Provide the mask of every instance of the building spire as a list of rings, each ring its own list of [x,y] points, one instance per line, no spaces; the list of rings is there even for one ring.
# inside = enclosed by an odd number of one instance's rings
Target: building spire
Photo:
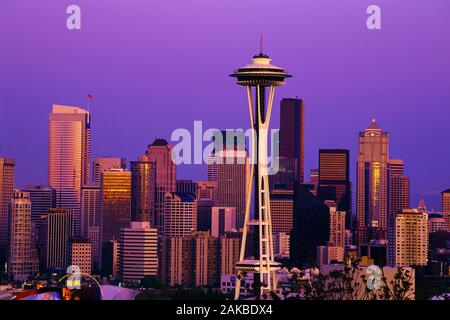
[[[260,33],[260,47],[259,54],[261,54],[262,56],[263,52],[263,35],[264,34]]]

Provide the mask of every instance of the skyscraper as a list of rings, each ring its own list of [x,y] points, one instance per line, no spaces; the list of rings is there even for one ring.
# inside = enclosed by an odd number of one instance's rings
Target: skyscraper
[[[81,230],[80,219],[81,186],[90,183],[90,150],[91,146],[90,121],[90,115],[87,110],[77,107],[54,105],[49,117],[49,142],[48,165],[48,177],[49,185],[56,190],[56,207],[61,208],[72,209],[74,213],[75,229],[75,234],[79,235]]]
[[[419,212],[417,209],[408,209],[397,213],[391,217],[391,220],[389,232],[388,253],[388,264],[391,266],[423,266],[427,264],[428,258],[428,229],[427,214]]]
[[[236,208],[232,207],[212,207],[211,228],[211,235],[218,238],[224,235],[228,231],[236,231]]]
[[[120,169],[113,169],[102,173],[101,191],[101,212],[102,228],[101,232],[102,236],[102,269],[111,274],[114,266],[112,265],[113,259],[111,245],[114,243],[110,241],[119,239],[121,228],[129,228],[131,220],[131,172]]]
[[[197,230],[197,202],[194,194],[190,193],[185,193],[167,192],[165,195],[164,218],[164,226],[163,235],[166,237],[176,237],[191,236],[193,232]]]
[[[308,266],[311,262],[316,261],[316,248],[319,246],[324,246],[328,244],[330,231],[330,220],[329,207],[321,201],[309,191],[307,186],[296,182],[294,188],[294,207],[293,226],[290,237],[290,259],[293,264],[299,267]]]
[[[10,202],[10,227],[9,229],[10,241],[8,257],[8,274],[13,277],[14,280],[25,280],[29,277],[34,275],[38,270],[36,261],[33,262],[32,248],[31,243],[31,202],[28,193],[16,189]]]
[[[32,223],[37,223],[40,219],[41,215],[47,215],[49,208],[56,208],[56,193],[54,189],[49,186],[43,185],[35,185],[31,184],[26,186],[27,187],[21,191],[29,193],[31,203],[31,219]]]
[[[247,172],[249,169],[249,165],[246,151],[238,150],[221,150],[217,156],[222,160],[218,165],[217,196],[217,205],[224,207],[236,207],[236,224],[238,228],[242,227],[244,223],[246,192]]]
[[[93,182],[95,185],[99,185],[101,181],[101,173],[105,171],[109,171],[111,169],[126,169],[126,166],[127,162],[125,158],[103,157],[96,157],[98,158],[94,158],[93,165]]]
[[[101,231],[102,225],[101,208],[100,185],[91,185],[89,186],[83,186],[81,190],[81,236],[86,238],[91,242],[92,267],[97,270],[100,268],[101,248]]]
[[[211,230],[211,219],[212,207],[216,206],[217,202],[217,181],[201,181],[197,183],[197,231],[204,231]]]
[[[288,188],[284,185],[276,185],[271,192],[270,197],[270,204],[272,223],[272,229],[273,233],[290,233],[292,229],[293,225],[293,197],[293,190]]]
[[[302,183],[304,179],[304,100],[297,98],[285,98],[281,100],[280,109],[280,133],[279,140],[280,162],[280,175],[282,172],[285,176],[284,181],[278,181],[277,183],[292,185],[294,181],[298,181]]]
[[[9,228],[9,205],[14,193],[14,176],[15,160],[7,158],[0,158],[0,271],[3,270],[3,266],[7,259],[7,254],[9,243],[9,236],[8,232]]]
[[[74,214],[72,209],[53,208],[49,210],[47,217],[47,268],[52,271],[65,272],[69,265],[68,250],[69,239],[74,236]]]
[[[176,168],[175,164],[172,160],[172,152],[173,146],[167,143],[167,141],[163,139],[156,139],[153,143],[149,145],[145,155],[140,158],[141,161],[148,161],[156,163],[156,189],[155,212],[155,216],[151,221],[151,226],[156,226],[161,234],[164,227],[164,197],[166,192],[176,192]]]
[[[349,168],[349,150],[343,149],[319,149],[319,174],[318,197],[323,201],[328,200],[332,200],[336,202],[338,211],[343,211],[347,212],[346,223],[346,228],[350,230],[351,218],[351,190]]]
[[[131,161],[130,164],[132,176],[132,181],[131,217],[132,221],[136,221],[146,222],[155,221],[156,197],[156,162],[152,162],[147,160],[141,161]]]
[[[148,276],[156,276],[158,273],[158,258],[157,249],[158,245],[157,228],[150,228],[150,224],[147,220],[146,222],[132,222],[130,228],[122,228],[121,231],[119,243],[119,277],[123,280],[137,282]]]
[[[357,171],[357,224],[356,228],[357,240],[359,244],[367,243],[370,239],[377,238],[386,239],[387,222],[388,214],[388,174],[389,152],[389,138],[388,133],[381,130],[373,118],[368,128],[363,132],[359,132],[359,137]]]
[[[390,159],[388,164],[389,180],[388,192],[389,196],[389,217],[405,209],[410,209],[410,192],[409,179],[404,173],[404,164],[403,160],[394,160]]]

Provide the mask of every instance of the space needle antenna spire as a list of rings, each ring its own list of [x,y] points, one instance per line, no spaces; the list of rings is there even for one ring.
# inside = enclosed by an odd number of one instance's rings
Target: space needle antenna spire
[[[259,53],[262,54],[263,52],[263,35],[264,34],[260,33],[260,46],[259,50],[260,48]]]

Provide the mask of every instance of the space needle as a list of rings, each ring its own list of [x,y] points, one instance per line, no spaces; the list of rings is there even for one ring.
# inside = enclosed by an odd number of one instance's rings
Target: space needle
[[[239,260],[236,265],[237,276],[235,294],[235,300],[240,299],[240,291],[241,281],[246,273],[254,273],[254,287],[258,289],[260,298],[276,291],[277,285],[275,273],[282,265],[274,260],[272,227],[271,223],[268,169],[268,132],[274,96],[275,87],[285,85],[285,79],[291,77],[284,69],[271,64],[271,58],[262,52],[262,39],[261,37],[260,52],[252,58],[252,63],[240,68],[229,76],[237,78],[237,84],[246,87],[252,132],[251,143],[251,166],[247,177],[245,217]],[[251,229],[257,242],[251,256],[246,257],[247,236]],[[254,191],[254,215],[250,217],[250,209],[252,198],[252,191]]]

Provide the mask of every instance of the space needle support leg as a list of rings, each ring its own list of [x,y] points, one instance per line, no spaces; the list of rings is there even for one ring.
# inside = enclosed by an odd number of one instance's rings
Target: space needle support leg
[[[243,230],[242,241],[240,251],[240,257],[239,261],[245,260],[246,241],[248,229],[248,223],[250,219],[250,210],[252,191],[252,185],[253,181],[252,178],[254,173],[255,149],[255,139],[254,120],[253,105],[252,101],[251,86],[246,86],[247,92],[249,110],[251,127],[251,151],[250,164],[247,163],[246,178],[246,202],[244,223]],[[240,294],[241,275],[238,271],[238,276],[236,280],[235,290],[235,294],[234,299],[238,301]],[[250,169],[247,169],[249,165]]]

